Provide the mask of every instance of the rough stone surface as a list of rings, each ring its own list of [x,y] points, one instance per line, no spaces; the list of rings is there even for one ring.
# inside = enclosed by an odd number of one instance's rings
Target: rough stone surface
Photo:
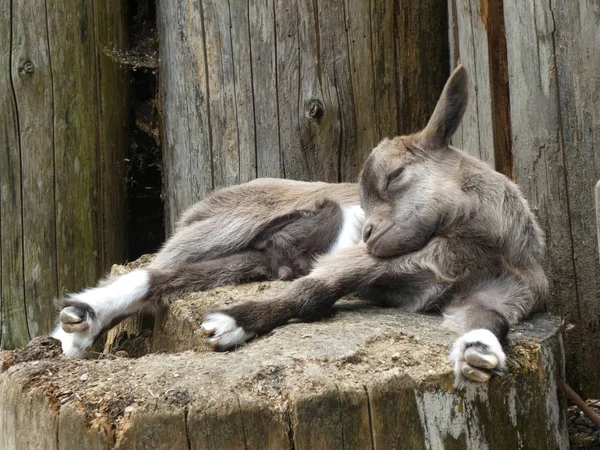
[[[393,449],[568,448],[564,407],[557,393],[556,376],[563,372],[563,351],[559,320],[549,315],[539,315],[511,331],[513,343],[509,351],[510,373],[506,377],[456,393],[452,386],[452,368],[445,355],[454,335],[440,329],[440,317],[402,313],[396,310],[372,307],[353,300],[342,300],[333,316],[320,322],[289,324],[230,353],[210,353],[197,328],[203,311],[239,300],[264,297],[280,288],[280,283],[258,283],[190,295],[176,303],[159,325],[147,348],[178,353],[154,353],[133,359],[108,354],[94,360],[74,360],[57,354],[55,343],[47,339],[15,352],[0,352],[0,448],[67,448],[75,442],[88,448],[183,449],[290,449]],[[35,416],[35,426],[24,436],[16,424]]]

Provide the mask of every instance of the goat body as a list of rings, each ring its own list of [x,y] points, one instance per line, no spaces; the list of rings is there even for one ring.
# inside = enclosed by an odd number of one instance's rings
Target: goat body
[[[542,265],[545,250],[543,234],[516,184],[481,162],[448,144],[459,124],[467,104],[467,73],[460,65],[448,81],[428,125],[420,133],[383,140],[366,160],[358,184],[313,183],[276,179],[261,179],[219,191],[188,209],[181,218],[176,231],[146,269],[140,269],[60,301],[61,312],[54,336],[61,340],[65,354],[81,356],[99,334],[119,320],[138,311],[166,305],[184,293],[255,280],[295,279],[274,297],[262,302],[248,302],[208,314],[202,326],[215,349],[229,349],[295,319],[312,320],[322,318],[339,298],[352,294],[370,301],[414,311],[442,310],[445,326],[461,333],[449,353],[455,367],[455,385],[462,388],[468,380],[485,381],[505,368],[504,350],[509,326],[543,307],[548,288]]]

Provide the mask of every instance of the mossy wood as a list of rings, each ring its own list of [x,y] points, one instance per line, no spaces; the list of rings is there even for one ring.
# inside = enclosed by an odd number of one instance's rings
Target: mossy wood
[[[383,138],[416,131],[425,125],[448,75],[447,14],[437,1],[425,0],[417,2],[386,0],[308,0],[267,2],[158,0],[157,7],[161,56],[161,91],[163,119],[165,195],[167,233],[171,233],[176,220],[187,206],[205,197],[215,189],[261,177],[283,177],[303,180],[336,181],[355,181],[367,153]]]
[[[105,54],[105,49],[124,47],[126,37],[122,2],[114,0],[96,0],[92,2],[0,0],[0,152],[0,346],[7,349],[26,344],[30,338],[49,331],[55,320],[53,298],[66,291],[75,291],[94,283],[112,263],[121,260],[124,253],[124,202],[123,171],[126,152],[127,96],[125,72]]]
[[[121,335],[112,353],[96,360],[75,360],[61,356],[55,341],[41,339],[20,351],[0,353],[0,448],[39,449],[87,448],[94,449],[352,449],[538,449],[568,449],[564,403],[557,390],[557,377],[563,376],[563,350],[559,319],[541,314],[511,330],[512,344],[508,352],[510,372],[503,379],[495,378],[488,384],[471,385],[465,392],[454,391],[452,367],[447,358],[448,345],[456,336],[440,328],[441,318],[368,306],[355,300],[343,300],[332,317],[319,322],[289,324],[232,352],[216,353],[209,350],[198,324],[204,311],[245,299],[261,299],[281,288],[282,282],[249,284],[200,293],[175,301],[169,313],[159,321],[153,337]],[[123,355],[145,354],[138,358],[127,358]],[[19,424],[28,423],[26,433]]]
[[[597,139],[600,134],[599,84],[596,67],[600,66],[600,53],[596,51],[600,9],[595,2],[533,2],[525,4],[517,0],[448,0],[452,61],[465,64],[472,77],[471,102],[461,129],[453,143],[471,151],[510,176],[520,185],[545,230],[548,248],[547,267],[551,287],[549,309],[576,326],[566,337],[566,349],[568,382],[592,399],[600,393],[600,264],[598,259],[594,187],[600,176],[600,162]]]

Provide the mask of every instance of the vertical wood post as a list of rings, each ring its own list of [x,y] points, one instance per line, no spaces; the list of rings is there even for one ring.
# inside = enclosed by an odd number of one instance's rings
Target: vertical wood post
[[[54,323],[53,299],[66,291],[73,291],[95,282],[109,264],[121,260],[124,249],[124,193],[121,169],[126,148],[127,96],[124,72],[103,53],[106,46],[123,46],[125,39],[125,17],[121,2],[114,0],[97,0],[93,2],[0,0],[0,212],[0,236],[1,348],[10,348],[27,343],[30,338],[49,331]]]

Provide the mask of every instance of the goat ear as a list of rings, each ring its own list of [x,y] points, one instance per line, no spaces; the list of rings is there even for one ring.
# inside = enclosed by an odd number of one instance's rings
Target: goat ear
[[[420,134],[419,141],[424,148],[433,149],[445,148],[456,131],[464,114],[468,101],[468,75],[466,70],[463,65],[459,65],[450,76],[439,99],[435,109],[427,125]]]

